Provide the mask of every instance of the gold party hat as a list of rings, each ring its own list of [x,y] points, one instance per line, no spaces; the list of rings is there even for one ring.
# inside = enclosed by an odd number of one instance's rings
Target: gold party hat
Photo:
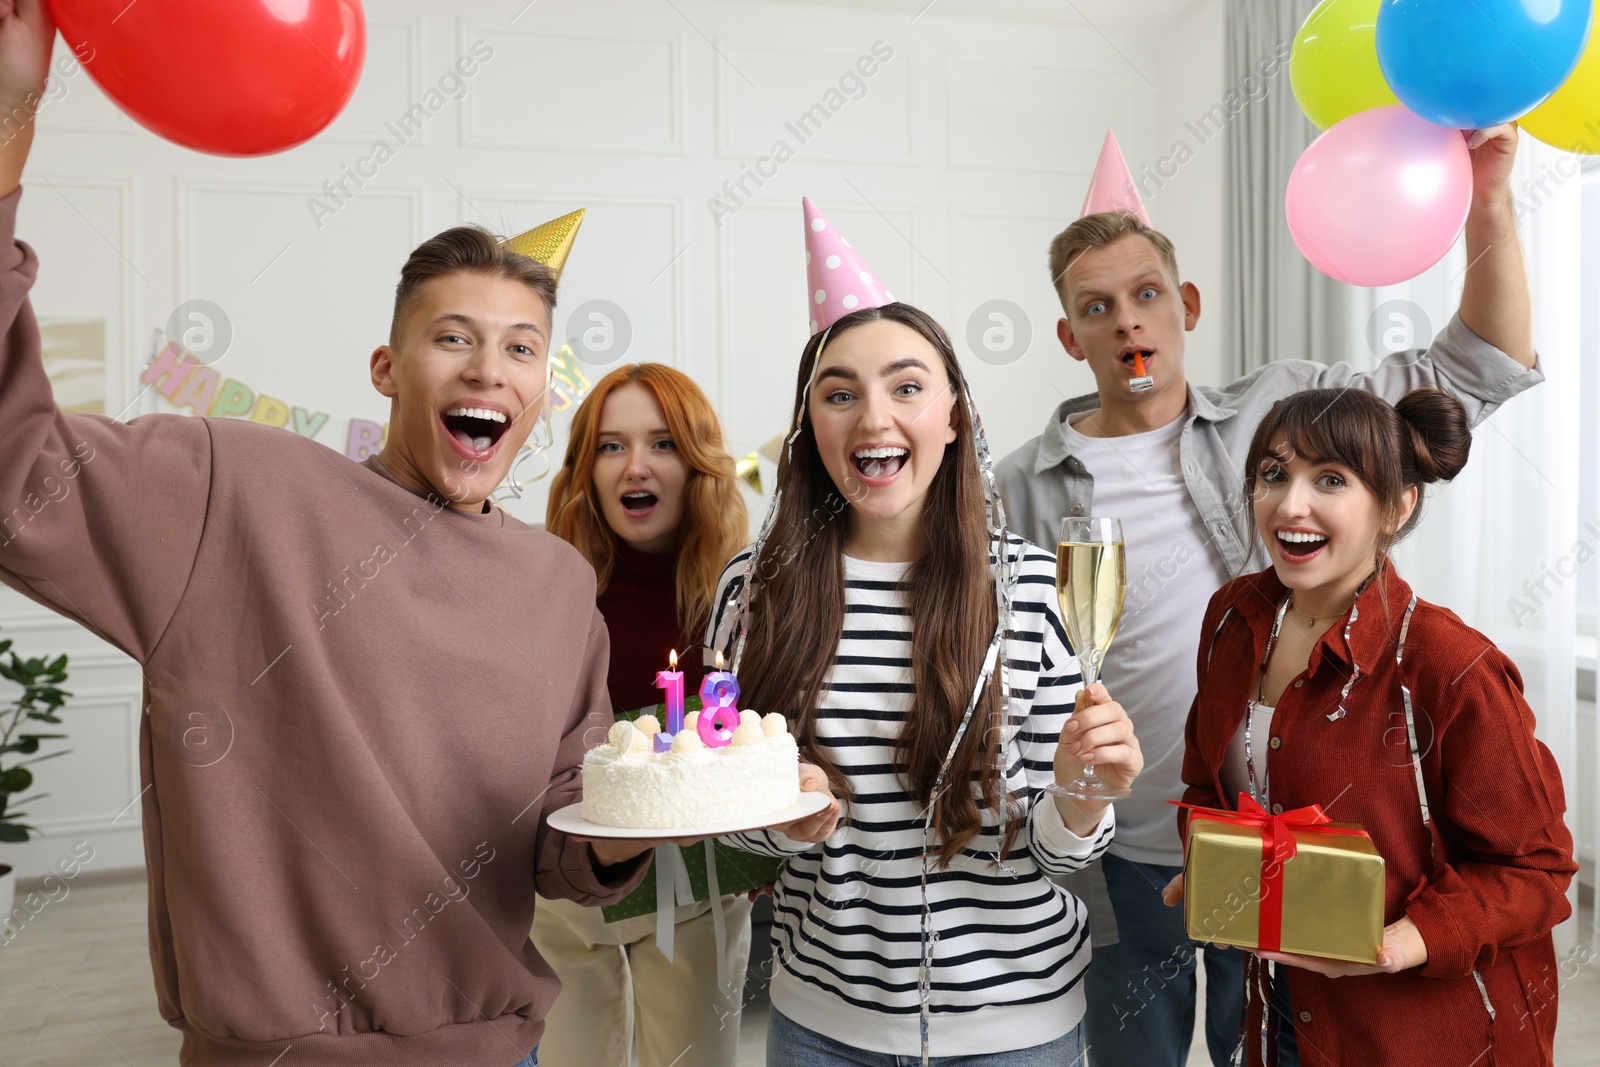
[[[513,252],[527,256],[546,265],[559,280],[585,213],[582,208],[505,240],[503,246]]]
[[[736,461],[736,472],[738,477],[750,485],[757,494],[762,494],[763,490],[759,466],[760,452],[752,452]]]

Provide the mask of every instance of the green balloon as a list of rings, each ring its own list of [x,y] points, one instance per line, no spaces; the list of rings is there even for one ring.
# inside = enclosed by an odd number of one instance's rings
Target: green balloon
[[[1305,114],[1319,128],[1324,130],[1352,115],[1378,107],[1400,103],[1381,72],[1376,45],[1377,16],[1383,0],[1322,0],[1307,18],[1297,36],[1290,60],[1290,77],[1295,96]]]

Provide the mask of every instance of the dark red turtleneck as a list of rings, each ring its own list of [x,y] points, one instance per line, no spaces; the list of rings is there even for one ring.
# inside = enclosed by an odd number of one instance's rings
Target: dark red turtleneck
[[[685,644],[684,628],[676,607],[676,551],[658,554],[643,553],[621,541],[609,585],[596,601],[607,624],[611,645],[609,688],[613,706],[619,710],[631,710],[663,702],[663,691],[654,685],[656,672],[668,669],[670,650],[677,649],[679,668],[684,674],[685,697],[696,694],[704,673],[699,635],[691,646]]]

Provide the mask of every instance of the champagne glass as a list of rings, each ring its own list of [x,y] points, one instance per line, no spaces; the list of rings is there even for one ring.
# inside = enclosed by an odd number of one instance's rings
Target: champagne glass
[[[1124,603],[1126,579],[1125,547],[1119,519],[1111,518],[1067,518],[1061,519],[1057,555],[1057,591],[1063,620],[1081,670],[1085,690],[1099,679],[1104,658],[1119,625]],[[1130,790],[1108,784],[1096,776],[1094,765],[1086,765],[1082,774],[1066,786],[1051,784],[1049,792],[1090,801],[1112,800],[1132,795]]]

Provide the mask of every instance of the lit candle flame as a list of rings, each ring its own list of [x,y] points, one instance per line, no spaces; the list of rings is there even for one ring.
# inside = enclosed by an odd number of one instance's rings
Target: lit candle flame
[[[720,650],[715,653],[715,669],[720,672],[725,670],[725,661],[722,653]]]
[[[670,668],[668,669],[675,671],[677,670],[677,655],[675,649],[671,651],[669,658]]]

